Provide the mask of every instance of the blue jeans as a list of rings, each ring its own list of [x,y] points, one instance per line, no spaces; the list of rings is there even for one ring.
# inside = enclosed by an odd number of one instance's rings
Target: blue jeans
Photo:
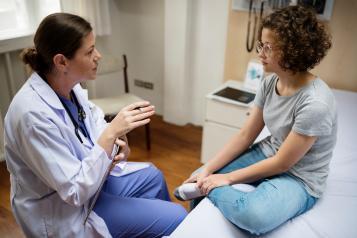
[[[181,222],[187,214],[186,210],[181,205],[170,202],[170,199],[164,178],[161,172],[153,166],[149,167],[121,177],[109,176],[103,187],[95,206],[94,210],[105,222],[110,232],[113,237],[160,237],[170,235],[173,231]]]
[[[243,192],[228,186],[224,186],[213,189],[207,196],[212,202],[222,213],[227,219],[240,228],[257,235],[271,231],[284,223],[288,220],[301,214],[311,209],[316,202],[316,198],[308,194],[303,184],[296,178],[284,173],[280,175],[275,176],[257,181],[250,184],[256,186],[255,190],[251,192]],[[249,166],[266,158],[257,144],[253,147],[218,171],[216,173],[222,174],[227,173]]]

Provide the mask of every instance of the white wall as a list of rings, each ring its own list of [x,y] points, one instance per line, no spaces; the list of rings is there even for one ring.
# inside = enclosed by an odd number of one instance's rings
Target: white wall
[[[192,22],[191,24],[192,0],[165,0],[165,62],[164,71],[163,112],[164,120],[170,122],[181,125],[183,125],[190,121],[191,113],[192,89],[191,74],[190,69],[192,59],[191,50]]]
[[[157,113],[161,115],[162,107],[162,89],[164,57],[164,0],[110,0],[110,9],[112,28],[112,35],[105,37],[98,37],[97,42],[98,48],[102,51],[103,55],[110,54],[120,57],[125,53],[128,59],[128,72],[130,84],[130,91],[149,101],[156,106]],[[122,81],[118,81],[116,77],[121,77],[121,74],[114,75],[99,76],[96,81],[96,90],[97,96],[108,96],[117,95],[118,91],[123,92],[124,85]],[[134,86],[134,79],[138,79],[150,82],[154,84],[154,89],[150,90]]]
[[[196,0],[194,2],[192,15],[194,16],[193,23],[194,28],[193,31],[192,60],[191,77],[193,82],[192,105],[192,123],[200,125],[203,125],[205,109],[205,95],[207,94],[219,86],[223,82],[226,41],[229,5],[229,0]]]
[[[224,58],[226,43],[229,4],[229,0],[166,0],[165,13],[165,55],[164,102],[164,120],[170,122],[181,125],[188,123],[202,125],[204,120],[205,106],[205,95],[222,83],[223,80]]]
[[[98,46],[105,54],[110,53],[119,58],[123,52],[127,54],[129,61],[129,77],[131,81],[131,91],[142,97],[151,101],[156,107],[157,114],[167,114],[163,116],[166,121],[178,124],[192,123],[199,125],[203,125],[205,106],[205,95],[223,82],[224,58],[225,53],[229,5],[229,0],[111,0],[110,5],[113,36],[107,37],[101,37],[98,41]],[[96,83],[97,95],[115,95],[118,83],[114,80],[112,75],[98,77]],[[139,88],[133,85],[133,78],[140,79],[154,83],[154,90],[150,90]]]

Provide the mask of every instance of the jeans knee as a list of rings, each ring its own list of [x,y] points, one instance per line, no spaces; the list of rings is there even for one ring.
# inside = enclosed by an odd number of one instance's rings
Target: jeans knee
[[[248,197],[248,193],[244,193],[240,194],[238,199],[231,199],[231,197],[237,196],[236,191],[228,186],[224,186],[212,190],[209,194],[208,197],[215,206],[221,211],[224,216],[234,224],[239,227],[250,232],[250,233],[258,235],[268,231],[272,227],[271,220],[271,215],[265,206],[257,204],[256,202],[252,202]]]
[[[241,228],[248,231],[253,234],[256,235],[260,235],[267,232],[272,229],[271,226],[272,226],[271,222],[273,221],[269,218],[271,218],[269,214],[265,214],[262,208],[258,206],[252,206],[248,207],[242,211],[237,213],[236,220],[235,224]]]

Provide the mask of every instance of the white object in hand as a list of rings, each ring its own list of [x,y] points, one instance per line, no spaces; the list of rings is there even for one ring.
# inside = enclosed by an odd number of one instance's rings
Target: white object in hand
[[[180,200],[183,201],[191,200],[200,197],[205,195],[203,194],[202,194],[200,190],[196,185],[196,183],[185,183],[178,187],[174,192],[175,197]],[[255,187],[251,185],[247,184],[235,184],[231,186],[237,190],[248,193],[249,192],[251,192],[255,190]]]
[[[204,196],[204,194],[202,194],[200,190],[196,185],[196,183],[185,183],[180,186],[175,190],[174,194],[176,198],[182,201],[190,200],[199,197]]]

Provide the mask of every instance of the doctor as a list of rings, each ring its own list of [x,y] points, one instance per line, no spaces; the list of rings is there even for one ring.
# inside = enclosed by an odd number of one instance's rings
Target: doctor
[[[98,63],[101,57],[95,46],[95,37],[89,23],[79,16],[62,13],[48,15],[40,25],[34,37],[34,47],[25,50],[22,55],[23,61],[31,67],[34,72],[15,96],[5,117],[5,156],[11,180],[11,204],[15,217],[27,237],[159,237],[170,234],[185,217],[186,211],[180,206],[170,202],[165,181],[160,171],[153,166],[119,177],[109,176],[101,191],[99,198],[85,225],[83,224],[91,199],[98,188],[107,168],[113,158],[116,163],[129,157],[129,149],[125,135],[134,128],[147,124],[154,113],[154,107],[147,102],[138,102],[123,108],[109,124],[104,121],[102,111],[90,102],[79,83],[95,79]],[[121,151],[118,155],[112,155],[114,144],[120,145]]]

